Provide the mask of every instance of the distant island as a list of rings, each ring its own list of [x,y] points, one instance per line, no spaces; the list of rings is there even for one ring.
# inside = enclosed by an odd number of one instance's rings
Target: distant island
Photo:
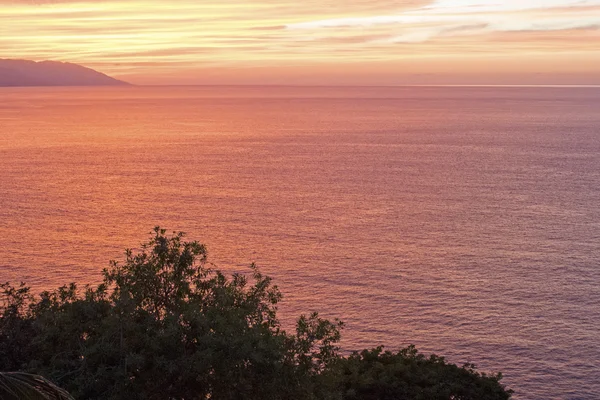
[[[0,59],[0,87],[33,86],[109,86],[128,85],[128,83],[120,80],[115,79],[97,71],[77,64],[53,61],[44,61],[38,62],[26,60]]]

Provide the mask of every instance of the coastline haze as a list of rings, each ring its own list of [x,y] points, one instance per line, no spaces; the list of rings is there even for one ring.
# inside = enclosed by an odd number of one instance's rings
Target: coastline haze
[[[53,86],[112,86],[127,85],[126,82],[117,80],[97,71],[76,64],[51,61],[46,61],[36,62],[28,60],[0,59],[0,87]]]

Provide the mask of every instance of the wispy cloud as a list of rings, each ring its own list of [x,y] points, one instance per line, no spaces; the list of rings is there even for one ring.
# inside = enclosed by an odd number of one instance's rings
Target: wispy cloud
[[[431,25],[433,33],[458,31],[462,29],[455,30],[456,27],[474,26],[494,30],[560,30],[600,24],[600,0],[506,0],[499,2],[480,0],[439,0],[425,6],[393,15],[378,15],[348,18],[327,19],[310,21],[286,25],[291,30],[302,29],[306,30],[324,28],[372,27],[378,25],[392,25],[413,26],[416,31],[420,30],[420,25],[426,24]],[[557,9],[563,12],[566,8],[571,13],[553,13]],[[590,8],[599,11],[597,14],[589,14]],[[532,12],[537,10],[538,14]]]
[[[115,74],[168,75],[169,71],[201,71],[206,68],[271,68],[275,70],[301,68],[326,69],[335,64],[374,62],[408,66],[407,60],[422,60],[413,67],[416,71],[427,63],[463,59],[465,55],[482,57],[509,57],[525,60],[534,52],[559,60],[565,52],[576,53],[595,61],[599,55],[591,50],[600,48],[600,0],[304,0],[224,0],[217,2],[189,0],[24,0],[0,0],[0,57],[61,60],[77,62]]]

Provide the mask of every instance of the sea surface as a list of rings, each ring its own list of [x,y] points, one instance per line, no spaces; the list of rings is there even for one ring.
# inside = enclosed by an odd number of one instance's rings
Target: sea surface
[[[454,363],[474,362],[481,370],[505,373],[504,383],[516,391],[515,399],[600,399],[600,88],[418,87],[378,88],[206,87],[127,87],[123,88],[1,88],[0,97],[0,281],[25,281],[37,290],[57,287],[68,282],[95,283],[111,259],[122,260],[124,248],[138,248],[155,225],[182,232],[208,245],[210,260],[223,270],[245,272],[252,261],[273,278],[285,295],[280,314],[287,325],[301,313],[314,311],[346,321],[342,345],[345,352],[383,344],[392,351],[412,343],[425,352],[443,355]]]

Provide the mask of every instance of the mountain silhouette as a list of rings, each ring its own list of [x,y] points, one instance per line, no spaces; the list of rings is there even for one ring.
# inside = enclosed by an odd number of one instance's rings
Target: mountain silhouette
[[[110,77],[104,74],[94,70],[77,64],[52,61],[44,61],[38,62],[27,60],[0,59],[0,87],[15,86],[105,86],[128,85],[128,83]]]

